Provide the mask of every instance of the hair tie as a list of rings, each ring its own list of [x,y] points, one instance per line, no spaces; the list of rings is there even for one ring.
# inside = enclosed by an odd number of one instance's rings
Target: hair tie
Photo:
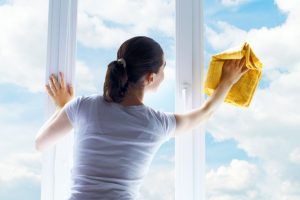
[[[126,62],[124,58],[121,58],[117,59],[117,61],[122,63],[123,67],[126,68]]]

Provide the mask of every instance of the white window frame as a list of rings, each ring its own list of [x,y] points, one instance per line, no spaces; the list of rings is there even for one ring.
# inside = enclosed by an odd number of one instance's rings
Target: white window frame
[[[176,0],[176,102],[176,112],[184,112],[191,109],[200,107],[204,100],[203,84],[204,64],[203,13],[203,0]],[[203,124],[192,131],[192,133],[185,133],[175,139],[175,200],[205,200],[205,128]]]
[[[46,75],[45,80],[47,83],[50,73],[58,74],[59,70],[64,73],[66,82],[74,85],[76,50],[77,2],[77,0],[49,0],[48,23],[47,59],[46,68]],[[41,199],[44,200],[56,200],[67,199],[70,192],[70,170],[73,159],[72,143],[73,144],[73,134],[68,134],[51,149],[43,153],[42,158],[42,176]],[[54,106],[49,97],[47,97],[47,109],[46,114],[49,118],[50,114],[54,112]]]
[[[203,0],[176,0],[176,96],[175,98],[176,112],[184,112],[191,109],[199,107],[204,102],[203,83],[204,65],[203,14]],[[48,29],[47,59],[46,72],[46,83],[51,72],[56,74],[60,71],[64,72],[66,78],[66,82],[74,84],[76,50],[77,0],[49,0]],[[202,125],[190,132],[175,138],[175,200],[205,200],[205,127]],[[69,170],[72,163],[72,148],[73,134],[69,134],[53,148],[43,153],[42,172],[42,179],[41,200],[55,200],[66,199],[70,190],[69,186],[70,174]],[[54,111],[54,107],[49,96],[47,99],[47,117]]]

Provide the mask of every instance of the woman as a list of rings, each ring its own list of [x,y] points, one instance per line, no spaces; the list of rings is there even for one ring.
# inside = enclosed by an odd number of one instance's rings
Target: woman
[[[75,137],[74,144],[74,163],[72,171],[72,186],[70,199],[123,199],[133,200],[137,198],[140,185],[156,152],[161,144],[173,137],[185,133],[201,124],[211,116],[222,102],[233,84],[248,70],[245,66],[245,59],[228,61],[224,64],[220,83],[211,97],[200,107],[185,113],[168,113],[153,109],[143,104],[144,92],[157,90],[164,77],[164,69],[166,64],[162,47],[155,41],[149,37],[139,36],[127,40],[120,47],[117,53],[117,59],[108,64],[102,95],[95,94],[87,96],[74,97],[74,92],[71,86],[66,87],[63,74],[61,73],[58,81],[53,75],[46,87],[47,91],[57,106],[56,112],[41,128],[36,138],[36,149],[41,151],[53,145],[58,139],[74,130]]]

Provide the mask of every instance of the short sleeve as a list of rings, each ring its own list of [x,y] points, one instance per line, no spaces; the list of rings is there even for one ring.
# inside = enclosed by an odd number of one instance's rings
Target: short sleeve
[[[159,117],[162,124],[163,131],[163,135],[164,141],[169,141],[171,138],[175,136],[174,133],[175,133],[176,125],[176,119],[174,113],[168,112],[166,112],[158,111]]]
[[[73,127],[75,127],[77,123],[77,119],[79,107],[80,102],[82,98],[82,96],[79,96],[74,98],[64,105],[64,109]]]

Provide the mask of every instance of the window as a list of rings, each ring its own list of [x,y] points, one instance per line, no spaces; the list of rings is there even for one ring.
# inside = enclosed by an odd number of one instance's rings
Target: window
[[[176,109],[182,111],[186,109],[201,105],[201,95],[190,95],[201,86],[201,68],[203,59],[201,42],[202,38],[201,28],[202,18],[200,10],[201,6],[200,2],[184,1],[178,1],[176,17],[177,28],[176,33],[177,48],[174,48],[174,34],[172,22],[175,18],[174,13],[174,2],[167,1],[163,3],[154,1],[141,4],[128,4],[134,9],[140,8],[142,12],[140,21],[152,19],[149,26],[141,26],[142,22],[135,24],[137,17],[128,14],[122,15],[115,15],[127,6],[118,1],[111,9],[103,9],[104,3],[90,1],[78,6],[78,56],[76,62],[78,67],[76,83],[78,89],[77,94],[93,93],[98,91],[96,82],[92,82],[102,76],[102,84],[104,79],[105,68],[108,63],[116,58],[116,49],[125,39],[130,37],[129,32],[133,35],[144,33],[151,36],[162,44],[166,54],[169,67],[166,71],[167,79],[158,94],[146,96],[146,104],[167,111],[172,111],[172,103],[176,94]],[[142,188],[142,198],[169,198],[184,199],[194,199],[203,198],[204,190],[203,184],[204,156],[204,134],[190,134],[176,141],[175,158],[178,164],[175,168],[176,177],[175,184],[175,193],[172,184],[174,179],[172,154],[174,155],[174,141],[164,145],[153,162],[149,173],[156,174],[158,170],[167,170],[169,174],[165,180],[170,184],[158,186],[159,191],[148,190],[147,184],[151,185],[151,179],[146,180]],[[72,47],[74,40],[73,29],[76,23],[75,17],[76,3],[62,3],[57,0],[52,2],[51,11],[60,12],[59,19],[54,14],[48,23],[53,27],[50,35],[48,52],[57,53],[54,49],[61,46],[65,48],[59,53],[60,57],[53,57],[53,61],[47,61],[68,65],[59,65],[58,68],[65,66],[65,70],[69,70],[72,79],[74,71],[69,63],[75,60]],[[48,185],[42,195],[52,186],[51,192],[56,199],[67,195],[68,168],[71,161],[65,160],[69,156],[65,147],[61,149],[58,144],[55,151],[46,156],[49,162],[46,166],[50,168],[52,178],[47,181]],[[174,73],[175,55],[173,49],[181,50],[176,52],[176,70],[180,70],[176,79],[176,87],[170,80],[175,80]],[[168,99],[168,105],[153,103],[153,97],[157,99]],[[166,197],[161,193],[161,188],[165,188]],[[115,35],[115,37],[107,37],[107,32]],[[163,161],[165,157],[169,157],[170,161]],[[93,74],[99,74],[99,77],[94,77]],[[103,73],[99,72],[99,64]],[[65,145],[67,140],[60,143]],[[200,128],[194,132],[201,132]],[[99,39],[99,34],[104,39]],[[67,166],[62,165],[65,161]],[[163,154],[164,150],[169,152]],[[195,12],[195,16],[190,14]],[[192,23],[182,23],[188,21]],[[193,45],[195,41],[198,45]],[[48,67],[53,65],[48,63]]]
[[[299,148],[300,144],[299,135],[299,85],[295,79],[299,80],[299,55],[298,51],[299,37],[299,1],[282,1],[278,0],[256,1],[212,1],[206,0],[204,8],[205,12],[206,40],[206,67],[211,55],[248,41],[254,51],[264,64],[263,75],[249,108],[245,109],[240,109],[224,103],[207,124],[207,170],[206,175],[207,199],[296,199],[300,199]]]
[[[201,64],[203,60],[201,42],[201,18],[194,18],[192,13],[200,16],[200,2],[176,0],[134,2],[129,2],[125,5],[118,1],[112,1],[111,9],[103,9],[103,5],[107,5],[107,1],[80,1],[77,6],[77,1],[63,1],[59,0],[43,1],[32,0],[25,5],[23,1],[0,1],[0,25],[4,27],[0,41],[1,75],[0,83],[1,93],[9,95],[1,98],[1,130],[8,130],[1,133],[2,138],[7,138],[11,142],[1,144],[3,156],[0,161],[0,181],[5,180],[4,186],[0,190],[0,198],[9,199],[19,199],[25,196],[31,199],[40,199],[40,192],[43,200],[63,199],[68,196],[70,169],[72,161],[72,135],[68,136],[58,143],[56,147],[40,155],[35,151],[33,143],[36,132],[44,120],[40,116],[48,118],[54,109],[50,98],[43,99],[46,95],[43,87],[50,73],[64,72],[67,82],[75,82],[76,95],[101,92],[106,66],[111,60],[115,59],[116,48],[126,39],[132,36],[145,34],[153,38],[161,44],[167,56],[167,67],[165,73],[165,80],[157,94],[146,95],[145,104],[164,111],[182,111],[202,104],[201,96],[195,96],[191,93],[201,87]],[[170,141],[162,146],[154,159],[147,177],[141,190],[141,199],[185,199],[189,198],[197,199],[203,196],[202,181],[204,166],[204,135],[190,135],[184,138]],[[137,18],[125,12],[126,9],[136,9],[141,17]],[[113,37],[107,37],[108,33],[114,33]],[[180,71],[179,75],[175,75],[175,71]],[[199,75],[193,76],[193,71]],[[194,132],[204,132],[199,129]],[[38,104],[45,101],[45,105]],[[24,108],[24,101],[28,102]],[[77,44],[77,53],[74,51]],[[198,45],[193,45],[194,40]],[[165,103],[159,103],[158,99]],[[38,171],[42,165],[42,171]],[[156,187],[152,187],[155,181]],[[22,122],[17,121],[22,118]],[[74,67],[76,62],[76,71]]]
[[[201,84],[204,80],[210,56],[247,40],[264,64],[263,76],[256,93],[248,109],[244,110],[223,104],[207,124],[194,130],[192,134],[173,140],[161,147],[151,166],[150,171],[142,190],[145,199],[225,199],[299,199],[300,178],[299,169],[300,162],[299,123],[299,65],[299,1],[269,0],[262,1],[232,0],[202,0],[127,1],[125,5],[118,1],[110,1],[108,10],[108,1],[83,1],[57,0],[45,1],[0,0],[0,138],[0,199],[40,199],[40,193],[43,200],[61,199],[68,195],[68,182],[69,170],[72,163],[71,144],[67,138],[59,143],[56,148],[41,155],[35,151],[33,143],[35,135],[43,121],[43,115],[47,118],[54,108],[43,87],[49,73],[61,70],[67,73],[67,82],[75,82],[77,95],[101,92],[106,65],[115,57],[116,49],[125,39],[136,34],[150,35],[162,45],[167,54],[167,69],[166,74],[170,79],[163,84],[159,95],[146,96],[146,103],[158,109],[182,112],[202,104],[204,100]],[[166,175],[160,180],[163,191],[150,190],[148,185],[153,185],[159,170]],[[169,105],[156,104],[152,98],[168,99]],[[134,18],[127,10],[135,8],[141,18]],[[75,50],[75,33],[77,33],[77,54]],[[47,50],[47,26],[50,31]],[[61,151],[67,145],[69,151]],[[74,68],[76,62],[76,75]]]

